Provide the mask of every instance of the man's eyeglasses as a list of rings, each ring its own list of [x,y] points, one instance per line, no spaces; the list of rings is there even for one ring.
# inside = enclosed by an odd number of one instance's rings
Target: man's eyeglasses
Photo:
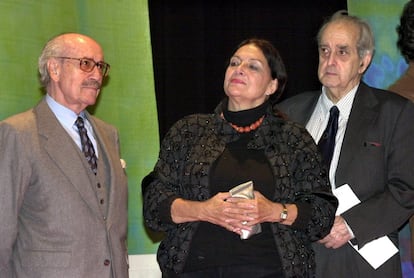
[[[85,72],[91,72],[94,68],[96,66],[100,72],[101,72],[104,77],[107,76],[108,72],[109,72],[110,66],[109,64],[101,61],[97,62],[96,63],[93,59],[87,58],[81,58],[63,57],[56,57],[54,58],[69,59],[73,60],[77,60],[81,63],[79,65],[81,70]]]

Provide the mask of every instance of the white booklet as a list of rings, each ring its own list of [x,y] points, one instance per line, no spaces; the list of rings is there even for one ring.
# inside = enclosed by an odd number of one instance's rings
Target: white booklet
[[[375,270],[379,267],[400,250],[396,247],[393,243],[387,236],[383,236],[383,237],[373,240],[366,244],[361,248],[358,249],[358,245],[353,245],[350,241],[349,243]],[[360,203],[360,201],[348,184],[345,184],[333,190],[333,194],[338,198],[339,204],[336,215],[339,215],[356,205]]]

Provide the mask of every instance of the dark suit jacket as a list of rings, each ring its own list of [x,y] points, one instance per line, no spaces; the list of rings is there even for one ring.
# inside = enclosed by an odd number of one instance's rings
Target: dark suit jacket
[[[128,277],[128,270],[126,240],[127,228],[127,183],[126,176],[120,162],[118,136],[115,128],[87,114],[93,128],[100,149],[99,158],[103,160],[108,173],[108,210],[103,213],[94,190],[97,178],[92,174],[82,153],[58,121],[44,100],[33,109],[6,119],[0,123],[0,238],[0,277],[40,277],[45,278],[68,277]]]
[[[397,229],[407,220],[414,210],[414,105],[405,99],[386,91],[375,89],[361,83],[357,91],[350,114],[342,146],[335,178],[336,185],[349,184],[362,203],[342,214],[354,233],[359,247],[374,239],[387,235],[397,245]],[[358,277],[360,276],[340,276],[351,274],[353,269],[355,274],[365,274],[361,277],[398,277],[400,270],[399,256],[395,256],[375,272],[359,256],[347,243],[344,247],[332,251],[329,255],[333,277]],[[284,112],[292,120],[305,125],[312,114],[321,92],[309,92],[292,97],[277,105],[277,108]],[[340,268],[334,264],[334,253],[346,252],[355,257],[353,263],[362,264],[361,268],[347,264],[344,257],[338,256],[339,264],[347,265],[348,269],[346,273],[341,273]]]

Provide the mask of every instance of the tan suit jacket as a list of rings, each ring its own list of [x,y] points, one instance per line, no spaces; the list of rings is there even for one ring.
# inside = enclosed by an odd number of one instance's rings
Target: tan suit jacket
[[[94,117],[86,114],[93,128],[100,149],[99,158],[105,161],[108,172],[108,201],[107,210],[102,210],[94,189],[96,178],[88,167],[82,153],[58,121],[43,99],[35,108],[7,119],[0,123],[0,236],[0,277],[40,277],[45,278],[68,277],[128,277],[128,268],[126,243],[127,227],[127,178],[120,164],[118,134],[115,128]]]

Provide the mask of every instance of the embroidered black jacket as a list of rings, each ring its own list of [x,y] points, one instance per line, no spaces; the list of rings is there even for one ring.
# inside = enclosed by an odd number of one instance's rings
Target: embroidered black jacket
[[[262,124],[257,130],[253,139],[249,142],[248,148],[263,149],[270,163],[275,178],[273,202],[296,203],[299,215],[292,226],[275,223],[271,224],[275,242],[279,252],[286,277],[314,277],[315,264],[311,243],[327,235],[333,223],[337,202],[336,198],[332,196],[328,177],[313,139],[303,127],[287,121],[276,115],[269,108]],[[209,191],[209,168],[223,151],[227,143],[236,140],[239,135],[221,116],[221,103],[215,110],[215,114],[200,114],[188,116],[179,121],[171,128],[162,142],[160,154],[153,173],[154,178],[144,191],[144,216],[146,225],[153,230],[165,232],[166,237],[160,244],[157,256],[161,271],[168,277],[182,272],[194,233],[199,222],[191,222],[176,224],[171,221],[170,204],[177,198],[202,201],[211,197]]]

